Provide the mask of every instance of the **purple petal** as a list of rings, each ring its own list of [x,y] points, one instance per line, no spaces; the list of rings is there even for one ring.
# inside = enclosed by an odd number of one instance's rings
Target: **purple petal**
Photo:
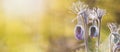
[[[90,30],[90,37],[96,37],[100,34],[98,34],[98,30],[96,26],[91,26],[89,32]]]
[[[82,27],[80,26],[76,26],[75,29],[75,35],[76,39],[81,40],[83,40],[84,31]]]
[[[84,16],[85,23],[87,23],[88,22],[89,12],[90,11],[86,10],[81,13],[80,14],[83,18]]]
[[[101,19],[104,14],[105,14],[105,10],[101,9],[98,8],[96,12],[97,12],[98,18],[99,19]]]

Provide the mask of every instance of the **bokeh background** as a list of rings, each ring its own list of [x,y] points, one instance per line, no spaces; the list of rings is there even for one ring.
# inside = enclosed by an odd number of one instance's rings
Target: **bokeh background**
[[[75,39],[74,34],[74,28],[76,24],[76,22],[72,22],[72,19],[76,17],[76,13],[75,15],[71,10],[71,9],[73,2],[80,1],[78,0],[0,0],[0,52],[74,52],[78,49],[82,47],[83,47],[84,50],[84,47],[85,46],[81,46],[82,41],[79,41]],[[107,39],[110,32],[106,24],[108,23],[115,22],[119,24],[120,22],[120,0],[81,0],[81,1],[86,3],[87,4],[91,7],[97,7],[95,6],[102,8],[106,10],[106,14],[103,18],[102,20],[101,37],[101,45]],[[108,43],[104,44],[107,45]],[[82,52],[85,50],[80,51]],[[91,41],[90,43],[92,43]],[[103,47],[105,47],[104,45]]]

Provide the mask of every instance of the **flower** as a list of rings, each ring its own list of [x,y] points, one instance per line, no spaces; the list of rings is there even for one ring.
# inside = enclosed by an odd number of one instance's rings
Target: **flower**
[[[88,23],[89,11],[90,10],[86,9],[84,10],[78,14],[81,15],[85,21],[83,21],[87,24]]]
[[[102,16],[106,13],[105,10],[98,8],[97,7],[96,11],[98,18],[98,19],[102,19]]]
[[[98,27],[94,25],[92,25],[91,27],[90,25],[89,32],[90,37],[97,37],[99,35],[98,31],[99,33]]]
[[[82,26],[81,25],[77,25],[75,28],[74,32],[75,34],[76,39],[79,40],[83,40],[84,36],[84,32],[85,32]]]
[[[120,38],[120,34],[114,32],[114,33],[111,34],[115,37],[112,37],[113,39],[114,44],[118,44],[116,43],[119,42],[120,40],[119,36]]]
[[[120,48],[120,35],[118,31],[119,30],[119,26],[117,24],[113,23],[109,23],[108,26],[111,32],[110,34],[111,38],[110,36],[111,43],[114,44],[110,46],[114,46],[112,48],[112,50],[116,52],[118,48],[119,50]]]

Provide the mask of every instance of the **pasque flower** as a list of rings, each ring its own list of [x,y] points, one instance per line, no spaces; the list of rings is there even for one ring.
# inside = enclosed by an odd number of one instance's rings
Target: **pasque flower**
[[[91,37],[97,37],[99,35],[99,31],[97,26],[94,25],[90,26],[89,31],[90,38]]]
[[[82,26],[80,25],[76,25],[75,30],[74,29],[75,33],[74,31],[76,39],[79,40],[83,40],[84,38],[84,34],[85,32]]]
[[[104,14],[105,14],[105,10],[98,8],[94,8],[92,9],[87,6],[89,5],[87,5],[82,2],[75,2],[77,3],[73,3],[72,9],[75,14],[77,14],[77,17],[75,19],[79,20],[77,21],[77,25],[75,26],[74,33],[77,40],[83,40],[84,38],[86,45],[85,43],[85,47],[87,47],[87,42],[88,40],[87,41],[89,34],[90,36],[91,37],[99,37],[98,39],[98,43],[99,45],[100,36],[100,29],[101,25],[100,27],[101,23],[101,20]],[[88,26],[89,23],[93,24],[89,27],[89,24]],[[89,31],[88,29],[89,28]]]
[[[97,7],[96,12],[99,20],[100,19],[101,20],[103,16],[103,14],[104,16],[106,12],[105,11],[105,10],[98,8]]]
[[[120,36],[119,31],[120,27],[118,27],[118,25],[114,23],[110,23],[109,25],[108,23],[108,26],[110,30],[111,34],[110,32],[110,45],[113,51],[114,52],[116,52],[118,48],[119,50],[120,48]],[[112,45],[113,43],[113,47]]]

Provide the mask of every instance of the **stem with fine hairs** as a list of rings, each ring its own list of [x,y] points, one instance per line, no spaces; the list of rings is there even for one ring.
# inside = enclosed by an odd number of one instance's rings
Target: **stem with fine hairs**
[[[86,30],[87,30],[87,24],[85,24],[85,32],[84,39],[86,52],[88,52],[88,35],[86,34],[88,34]]]
[[[88,52],[88,30],[87,32],[88,28],[87,23],[85,18],[84,23],[85,21],[84,27],[85,25],[85,32],[84,39],[85,47],[85,51]]]
[[[100,40],[100,36],[101,24],[101,19],[98,19],[98,26],[99,30],[98,41],[98,47],[97,45],[98,49],[98,52],[99,52],[99,48]]]

